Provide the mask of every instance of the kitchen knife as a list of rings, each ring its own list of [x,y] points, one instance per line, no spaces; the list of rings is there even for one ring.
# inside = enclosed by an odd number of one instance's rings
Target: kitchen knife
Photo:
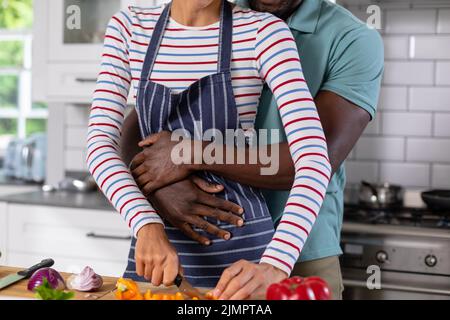
[[[185,294],[191,298],[196,297],[200,300],[205,300],[205,298],[203,294],[197,289],[192,286],[181,274],[178,274],[174,281],[175,285],[179,288],[180,292]]]
[[[26,279],[30,277],[37,270],[45,267],[49,267],[53,266],[54,262],[54,260],[50,259],[45,259],[40,262],[40,263],[33,266],[25,270],[20,271],[14,274],[11,274],[7,276],[0,279],[0,290],[5,288],[23,279]]]

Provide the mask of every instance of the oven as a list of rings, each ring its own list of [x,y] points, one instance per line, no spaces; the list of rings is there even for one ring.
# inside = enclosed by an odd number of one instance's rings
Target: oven
[[[436,216],[427,215],[427,212],[407,211],[395,216],[382,212],[371,213],[346,209],[341,241],[343,252],[341,263],[345,289],[343,299],[402,299],[450,300],[450,230],[448,221]]]

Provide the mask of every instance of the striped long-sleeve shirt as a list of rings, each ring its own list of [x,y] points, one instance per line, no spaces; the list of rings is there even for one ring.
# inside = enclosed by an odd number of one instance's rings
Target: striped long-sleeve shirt
[[[253,127],[263,83],[267,83],[274,95],[285,130],[295,166],[295,180],[281,220],[273,238],[261,260],[290,273],[315,221],[324,197],[331,173],[325,138],[314,102],[304,79],[297,48],[290,30],[283,21],[269,14],[240,8],[236,6],[233,10],[232,60],[231,64],[232,82],[240,123],[245,130]],[[155,25],[164,6],[150,8],[131,7],[114,15],[106,30],[101,68],[91,110],[88,135],[88,167],[100,188],[136,235],[141,226],[150,223],[162,223],[161,219],[137,186],[127,167],[121,159],[118,148],[128,95],[135,97],[145,53]],[[170,18],[155,63],[150,75],[151,80],[169,87],[176,92],[182,91],[195,81],[217,71],[219,22],[205,27],[189,27],[181,25]]]

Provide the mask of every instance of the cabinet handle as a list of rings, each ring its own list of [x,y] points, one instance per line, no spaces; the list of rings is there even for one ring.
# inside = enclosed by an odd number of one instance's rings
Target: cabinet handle
[[[97,82],[97,79],[93,78],[75,78],[75,81],[83,83],[93,83]]]
[[[131,240],[131,236],[123,236],[107,235],[97,234],[93,232],[90,232],[86,234],[86,237],[90,238],[101,239],[120,240]]]

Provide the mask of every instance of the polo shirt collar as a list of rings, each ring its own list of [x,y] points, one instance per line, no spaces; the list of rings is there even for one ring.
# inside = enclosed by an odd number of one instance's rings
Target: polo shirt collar
[[[288,18],[287,22],[290,28],[305,33],[314,33],[316,29],[320,15],[322,0],[303,0],[298,9]]]

